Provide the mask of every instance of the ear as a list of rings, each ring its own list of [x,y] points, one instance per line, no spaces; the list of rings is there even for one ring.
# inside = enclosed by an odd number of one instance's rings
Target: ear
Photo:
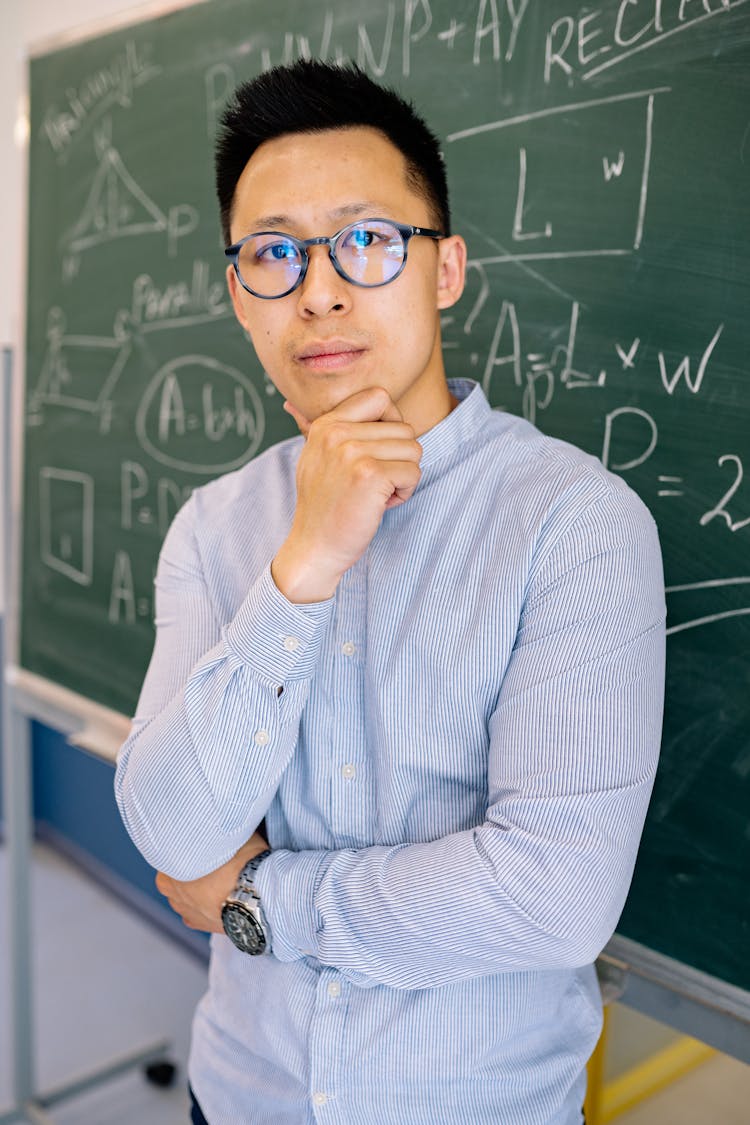
[[[460,235],[453,235],[437,241],[439,255],[438,270],[437,309],[445,309],[453,306],[462,295],[465,283],[467,254],[466,244]]]
[[[244,307],[244,299],[245,291],[242,287],[238,279],[233,265],[229,264],[226,269],[226,275],[227,283],[235,315],[241,326],[249,333],[249,328]]]

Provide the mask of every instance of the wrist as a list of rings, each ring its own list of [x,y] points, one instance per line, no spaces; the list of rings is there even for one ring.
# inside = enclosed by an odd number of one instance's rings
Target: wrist
[[[271,565],[271,576],[278,590],[292,604],[306,604],[326,601],[333,596],[341,576],[310,553],[298,549],[287,542],[280,548]]]

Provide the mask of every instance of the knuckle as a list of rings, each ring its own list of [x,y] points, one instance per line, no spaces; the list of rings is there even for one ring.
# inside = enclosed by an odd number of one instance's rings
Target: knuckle
[[[360,447],[358,442],[351,438],[347,438],[340,443],[338,450],[340,455],[346,464],[352,464],[356,462],[360,452]]]
[[[360,457],[355,462],[353,468],[354,477],[357,482],[366,484],[372,480],[377,474],[378,468],[376,460],[370,457]]]
[[[323,443],[326,449],[330,451],[343,443],[346,439],[348,435],[348,429],[346,425],[339,421],[332,421],[322,427],[322,431]]]

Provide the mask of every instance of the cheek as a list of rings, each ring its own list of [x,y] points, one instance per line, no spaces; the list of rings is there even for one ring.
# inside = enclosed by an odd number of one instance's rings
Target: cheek
[[[278,367],[279,362],[281,334],[275,324],[273,315],[266,314],[251,322],[249,334],[254,348],[261,363],[266,369]]]
[[[389,334],[396,344],[408,345],[421,351],[431,350],[439,320],[434,291],[425,286],[407,289],[401,294],[394,294],[395,299],[391,303],[386,323]]]

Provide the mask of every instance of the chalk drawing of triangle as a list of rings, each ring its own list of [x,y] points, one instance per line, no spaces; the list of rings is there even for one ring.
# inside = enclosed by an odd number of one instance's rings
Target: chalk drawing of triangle
[[[167,227],[167,217],[138,185],[126,168],[116,150],[110,147],[105,153],[94,178],[82,215],[72,230],[68,244],[68,250],[76,253],[93,246],[127,236],[150,232],[164,231]]]

